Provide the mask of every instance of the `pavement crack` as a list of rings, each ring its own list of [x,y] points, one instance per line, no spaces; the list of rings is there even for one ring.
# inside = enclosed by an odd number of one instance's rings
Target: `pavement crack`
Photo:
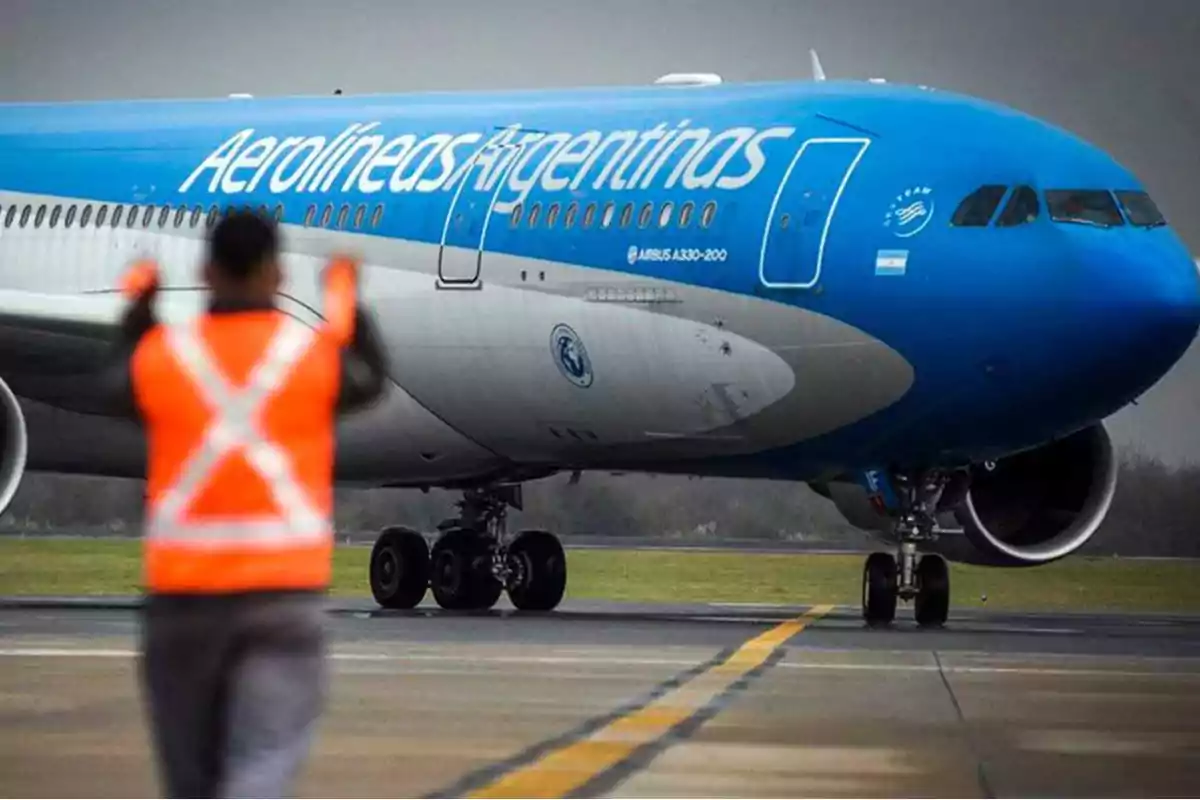
[[[994,793],[987,775],[986,764],[979,747],[967,721],[961,705],[947,675],[937,651],[932,651],[941,681],[948,694],[959,721],[963,727],[968,748],[971,752],[976,764],[976,772],[978,785],[984,797],[989,798],[995,798]]]

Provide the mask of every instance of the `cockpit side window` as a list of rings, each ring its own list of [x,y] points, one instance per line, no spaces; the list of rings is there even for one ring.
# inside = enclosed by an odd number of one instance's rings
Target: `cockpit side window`
[[[1053,221],[1088,224],[1103,227],[1123,226],[1124,220],[1111,193],[1104,190],[1046,190],[1045,195],[1050,215]]]
[[[1031,187],[1024,185],[1015,188],[1013,192],[996,222],[997,227],[1010,227],[1033,222],[1039,214],[1040,206],[1037,194]]]
[[[970,194],[962,201],[952,217],[951,224],[957,227],[984,227],[988,224],[1000,202],[1007,190],[1007,186],[1001,185],[986,185],[980,187]]]
[[[1119,190],[1114,192],[1118,201],[1124,210],[1131,225],[1142,227],[1156,227],[1166,225],[1166,220],[1154,202],[1145,191],[1123,191]]]

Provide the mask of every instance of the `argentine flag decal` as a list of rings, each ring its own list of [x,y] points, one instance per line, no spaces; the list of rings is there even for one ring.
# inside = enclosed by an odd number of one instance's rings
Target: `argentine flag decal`
[[[876,257],[875,270],[875,275],[905,275],[908,257],[908,250],[879,250]]]

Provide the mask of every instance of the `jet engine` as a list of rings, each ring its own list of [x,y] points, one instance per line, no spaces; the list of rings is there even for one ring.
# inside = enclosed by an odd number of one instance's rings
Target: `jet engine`
[[[1115,491],[1118,467],[1109,435],[1103,424],[1096,424],[1059,440],[987,464],[973,465],[966,474],[950,481],[943,493],[937,511],[941,529],[937,540],[921,548],[939,553],[951,561],[996,566],[1027,566],[1050,562],[1075,552],[1095,534],[1109,510]],[[891,532],[892,519],[857,484],[838,482],[812,488],[831,500],[851,525],[878,533]],[[953,530],[948,517],[958,521],[962,533]]]
[[[0,515],[4,512],[15,495],[24,475],[28,452],[28,436],[25,418],[18,400],[7,384],[0,378]]]
[[[1025,566],[1051,562],[1075,552],[1093,536],[1109,511],[1115,492],[1118,467],[1110,437],[1103,424],[1096,424],[1062,439],[1002,459],[991,465],[980,465],[971,469],[969,488],[960,503],[952,510],[963,529],[963,537],[974,547],[974,557],[962,553],[962,560],[1001,566]],[[947,551],[946,556],[952,558],[961,554]]]

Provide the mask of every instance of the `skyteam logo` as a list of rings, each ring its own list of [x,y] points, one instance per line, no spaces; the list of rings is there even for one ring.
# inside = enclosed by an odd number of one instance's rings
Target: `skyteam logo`
[[[921,232],[932,219],[935,207],[931,186],[917,186],[907,189],[895,197],[884,217],[884,227],[890,229],[898,237],[905,238],[913,236]]]
[[[592,366],[584,345],[574,330],[565,324],[558,324],[553,330],[550,337],[552,354],[560,371],[567,379],[580,388],[587,388],[593,383]]]

